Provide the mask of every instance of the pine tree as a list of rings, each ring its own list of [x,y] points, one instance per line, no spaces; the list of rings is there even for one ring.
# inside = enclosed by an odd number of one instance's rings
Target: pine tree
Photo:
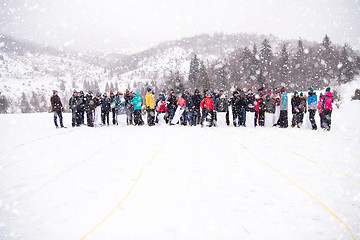
[[[119,91],[119,86],[117,80],[115,83],[115,90],[118,91]]]
[[[47,112],[48,110],[48,101],[47,101],[45,96],[43,93],[40,98],[39,109],[40,112]]]
[[[64,92],[66,89],[66,87],[64,81],[61,81],[59,88],[60,90]]]
[[[337,68],[337,55],[335,50],[331,42],[329,37],[326,35],[323,40],[318,50],[318,54],[319,74],[320,80],[319,84],[322,85],[319,87],[324,87],[333,79],[335,79]]]
[[[193,58],[191,58],[190,64],[190,68],[188,77],[188,81],[190,85],[190,86],[195,87],[198,85],[200,74],[200,67],[199,58],[198,60],[196,53]]]
[[[280,54],[280,57],[278,63],[278,68],[280,81],[284,84],[288,84],[290,79],[289,78],[290,69],[289,60],[289,54],[287,51],[286,44],[284,44]]]
[[[339,72],[339,82],[342,83],[346,83],[351,81],[354,79],[356,72],[356,65],[354,59],[350,56],[349,52],[351,52],[351,51],[350,47],[346,44],[345,44],[342,50],[340,59],[340,63],[338,64]]]
[[[200,64],[200,70],[199,89],[203,91],[206,89],[212,89],[213,85],[209,75],[205,66],[204,62],[202,61]]]
[[[272,58],[273,56],[272,49],[267,39],[264,39],[261,46],[260,53],[260,67],[263,73],[263,74],[261,75],[266,76],[266,82],[269,82],[270,84],[270,79],[272,78],[271,69]]]
[[[24,92],[22,94],[20,105],[20,109],[22,113],[30,113],[31,109],[30,104]]]
[[[306,90],[307,83],[306,78],[306,58],[302,40],[300,39],[299,38],[296,54],[295,54],[293,63],[291,67],[292,71],[291,78],[297,89],[302,91]]]
[[[39,99],[37,94],[36,94],[33,90],[32,95],[30,102],[31,107],[34,113],[35,112],[39,112],[40,104]]]
[[[110,91],[114,92],[115,90],[113,82],[111,82],[110,87]]]
[[[177,95],[180,94],[184,93],[185,90],[184,81],[183,77],[181,76],[179,72],[171,72],[170,75],[167,85],[172,89],[174,90]]]
[[[100,89],[99,85],[97,81],[94,81],[93,84],[93,89],[95,93],[100,93]]]
[[[1,91],[0,93],[0,113],[6,113],[9,107],[9,102],[5,96],[1,94]]]
[[[250,83],[252,79],[251,80],[252,73],[251,69],[252,71],[253,56],[250,50],[246,47],[245,47],[243,51],[241,62],[242,62],[241,68],[242,78],[243,79],[245,83]]]

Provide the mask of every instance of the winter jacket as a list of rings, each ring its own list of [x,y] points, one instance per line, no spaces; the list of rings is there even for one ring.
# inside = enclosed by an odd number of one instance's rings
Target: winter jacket
[[[318,106],[317,107],[319,111],[319,114],[321,114],[323,110],[324,97],[325,95],[321,97],[320,97],[318,102]]]
[[[92,96],[93,95],[87,94],[85,98],[85,111],[89,112],[94,110],[95,108],[95,102]]]
[[[147,110],[148,109],[155,109],[155,102],[154,95],[152,93],[148,92],[147,91],[145,98],[145,102]]]
[[[223,96],[219,98],[218,97],[215,103],[215,110],[218,112],[227,112],[228,110],[228,100],[224,97]]]
[[[110,94],[111,109],[115,109],[115,95],[114,94]]]
[[[281,94],[280,105],[280,110],[288,110],[288,97],[286,92],[284,92]]]
[[[201,98],[200,94],[196,95],[193,95],[192,98],[195,108],[195,109],[199,110],[197,109],[200,109],[200,104],[202,100],[202,96]]]
[[[131,107],[132,109],[132,103],[131,102],[132,98],[128,92],[127,95],[126,93],[124,98],[125,100],[125,107],[130,109]]]
[[[316,93],[312,92],[310,92],[308,98],[308,109],[311,110],[316,110],[317,106],[317,97]]]
[[[194,111],[195,107],[194,102],[193,104],[193,100],[191,96],[186,96],[185,98],[187,111],[192,111],[190,112]]]
[[[79,106],[79,97],[77,96],[72,96],[69,100],[69,108],[74,111],[78,110]]]
[[[292,113],[292,114],[296,114],[296,113],[300,112],[300,110],[301,100],[299,96],[297,97],[293,96],[291,99]]]
[[[275,100],[271,98],[266,98],[265,101],[265,106],[264,108],[265,112],[270,113],[275,113]]]
[[[142,102],[142,100],[140,96],[139,95],[138,91],[134,91],[135,96],[131,101],[134,107],[134,110],[141,110]]]
[[[186,102],[184,98],[182,97],[180,98],[179,98],[177,102],[178,106],[180,106],[180,108],[184,108],[186,106]]]
[[[57,95],[53,95],[50,100],[51,101],[52,111],[61,111],[63,106],[61,102],[60,97]]]
[[[105,112],[110,112],[111,110],[110,102],[111,102],[110,98],[105,98],[102,103],[102,111]]]
[[[212,109],[214,110],[214,102],[212,98],[207,98],[209,97],[205,98],[204,98],[200,104],[200,107],[202,108],[209,109],[207,110]]]
[[[255,103],[254,110],[258,112],[260,111],[264,111],[265,105],[264,99],[262,98],[258,98],[260,99],[256,99]]]
[[[246,111],[253,112],[255,111],[254,106],[255,108],[255,96],[252,94],[248,95],[247,94],[246,101],[247,105],[246,107]]]
[[[160,100],[159,102],[158,100],[157,106],[157,110],[158,112],[162,112],[162,113],[167,111],[167,104],[165,100]]]
[[[94,106],[95,108],[99,106],[101,106],[102,102],[102,101],[101,97],[96,96],[98,97],[93,98],[94,102]]]
[[[167,104],[168,109],[176,109],[177,107],[177,101],[175,96],[171,95],[168,100],[168,106]]]
[[[324,109],[333,109],[332,105],[334,98],[333,100],[333,96],[331,92],[326,92],[324,96]]]
[[[300,105],[300,112],[306,113],[307,111],[307,99],[304,97],[300,97],[301,104]]]

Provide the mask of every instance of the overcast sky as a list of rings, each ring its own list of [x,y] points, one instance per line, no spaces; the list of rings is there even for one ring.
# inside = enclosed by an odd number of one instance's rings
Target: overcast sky
[[[306,39],[321,42],[326,33],[334,43],[342,44],[347,43],[360,50],[360,0],[196,0],[190,1],[182,0],[65,0],[0,0],[0,33],[8,34],[12,36],[57,46],[69,46],[79,50],[95,50],[108,51],[135,46],[142,46],[152,44],[166,40],[173,40],[198,34],[219,32],[230,33],[259,33],[270,34],[287,39],[297,39],[301,37]]]

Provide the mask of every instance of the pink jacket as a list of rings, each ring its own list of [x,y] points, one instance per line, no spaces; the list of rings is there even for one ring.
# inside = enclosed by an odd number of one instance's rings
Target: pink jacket
[[[332,104],[333,100],[333,96],[331,92],[327,92],[325,95],[324,102],[325,100],[324,109],[333,109]]]

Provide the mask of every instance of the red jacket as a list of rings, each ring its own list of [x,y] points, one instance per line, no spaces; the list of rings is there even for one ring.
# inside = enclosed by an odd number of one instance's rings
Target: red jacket
[[[186,102],[184,98],[179,98],[177,104],[182,108],[184,108],[186,104]]]
[[[204,98],[200,104],[200,107],[202,108],[209,109],[213,109],[214,111],[214,102],[212,98],[211,97],[209,98]]]

